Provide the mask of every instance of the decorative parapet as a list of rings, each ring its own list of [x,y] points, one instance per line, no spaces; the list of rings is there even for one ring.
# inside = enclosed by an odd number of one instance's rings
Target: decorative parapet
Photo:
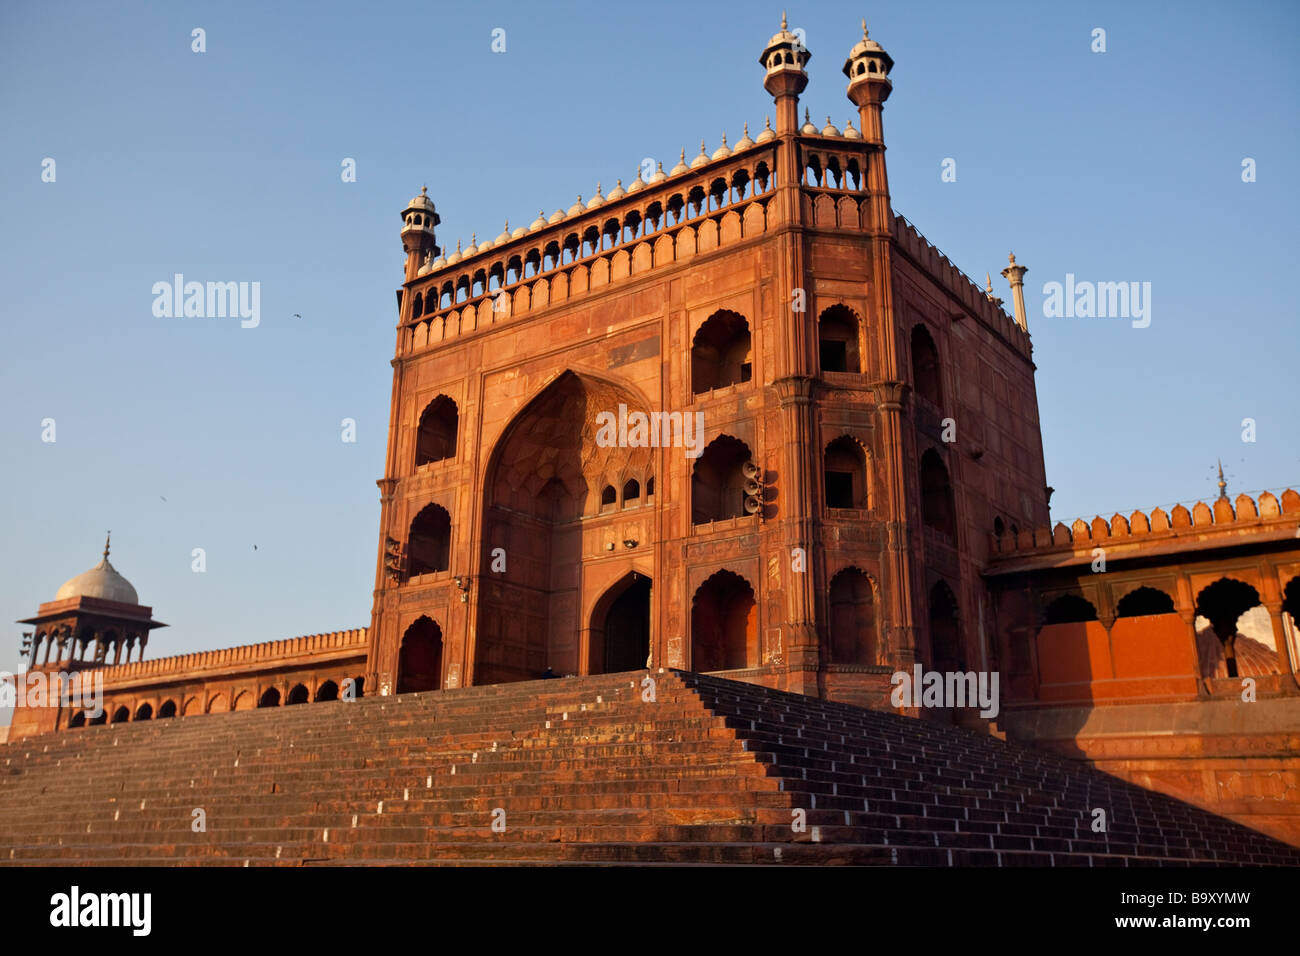
[[[135,662],[101,668],[107,686],[172,678],[190,678],[212,672],[225,673],[261,669],[305,657],[318,657],[323,661],[365,654],[367,649],[367,628],[360,628],[298,637],[282,640]]]
[[[1014,570],[1004,565],[1020,563],[1039,557],[1058,559],[1039,563],[1056,564],[1070,563],[1067,559],[1091,560],[1092,550],[1098,546],[1159,552],[1230,544],[1229,538],[1249,532],[1254,540],[1262,533],[1271,539],[1295,538],[1300,517],[1300,494],[1289,488],[1278,497],[1267,491],[1260,494],[1257,501],[1243,492],[1233,502],[1223,496],[1211,503],[1197,501],[1191,509],[1179,503],[1169,513],[1158,507],[1149,512],[1135,511],[1127,517],[1117,513],[1109,520],[1096,516],[1090,523],[1078,518],[1069,526],[1059,522],[1053,527],[990,536],[990,560],[999,566],[997,570]]]
[[[732,151],[720,148],[712,159],[674,175],[656,174],[650,183],[600,196],[524,228],[430,262],[404,288],[398,335],[398,355],[412,354],[491,325],[577,297],[590,290],[658,269],[771,231],[776,224],[777,154],[783,142],[771,140]],[[877,147],[840,135],[801,135],[793,140],[803,167],[801,213],[808,227],[862,231],[867,197],[865,177],[867,158]]]
[[[1031,350],[1029,333],[1017,324],[1015,320],[989,298],[989,293],[955,265],[936,247],[932,244],[902,214],[895,214],[893,221],[893,239],[897,248],[920,268],[939,281],[959,304],[1023,354],[1028,356]]]

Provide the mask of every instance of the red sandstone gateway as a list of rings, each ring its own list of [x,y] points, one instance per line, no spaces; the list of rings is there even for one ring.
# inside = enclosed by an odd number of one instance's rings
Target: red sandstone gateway
[[[784,24],[760,55],[776,124],[651,175],[448,254],[436,241],[437,210],[424,189],[402,211],[406,274],[401,288],[372,618],[368,628],[154,661],[129,660],[157,622],[106,560],[32,617],[31,667],[97,667],[105,672],[105,726],[34,744],[19,737],[97,722],[65,708],[20,711],[3,759],[22,773],[0,777],[1,846],[11,860],[270,862],[381,860],[1026,863],[1163,861],[1296,863],[1293,849],[1153,791],[1163,791],[1300,846],[1300,690],[1295,621],[1300,612],[1300,498],[1294,490],[1176,508],[1051,527],[1021,265],[1008,264],[1014,318],[891,209],[881,119],[894,61],[864,30],[843,67],[858,126],[798,122],[810,52]],[[967,707],[890,706],[891,676],[921,668],[943,675],[998,674],[996,724]],[[600,440],[602,423],[635,416],[700,423],[691,444]],[[177,815],[200,803],[240,818],[239,832],[190,830],[175,833]],[[73,790],[95,797],[73,810]]]

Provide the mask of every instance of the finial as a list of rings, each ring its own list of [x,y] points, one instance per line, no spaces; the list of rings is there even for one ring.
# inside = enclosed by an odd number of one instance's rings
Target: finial
[[[508,233],[509,231],[509,225],[508,220],[509,219],[505,220],[504,227],[503,231]]]
[[[722,135],[722,146],[725,147],[727,146],[727,137],[724,131]]]
[[[683,147],[680,154],[680,161],[684,163],[684,158],[685,154],[684,149]]]
[[[423,197],[427,197],[427,185],[422,186],[421,195]]]
[[[765,117],[765,128],[769,131],[771,131],[770,120],[770,115]]]
[[[1016,261],[1014,253],[1009,253],[1009,261],[1011,265],[1015,265]]]
[[[743,124],[743,138],[748,138],[748,126],[747,121]],[[725,139],[725,133],[724,136]]]
[[[476,232],[472,232],[471,245],[476,246],[477,245],[476,238]]]
[[[622,188],[621,185],[621,178],[617,178],[616,183],[616,188]]]
[[[861,22],[863,33],[863,39],[865,40],[869,39],[869,35],[864,17]]]
[[[662,173],[662,161],[657,161],[657,172]],[[684,160],[684,148],[681,153]]]
[[[805,107],[805,123],[810,123],[810,115],[808,107]]]
[[[706,140],[702,137],[701,144],[701,155],[706,155]]]
[[[598,180],[596,196],[602,195],[602,185]]]
[[[788,27],[786,13],[784,9],[782,13],[781,27],[782,31],[786,31]]]
[[[1220,492],[1219,498],[1226,498],[1226,483],[1222,469],[1221,458],[1218,462],[1218,485]]]
[[[986,272],[986,291],[990,296],[992,293],[991,274]]]
[[[109,556],[111,534],[111,530],[109,530],[106,535],[105,547],[103,553],[104,560],[107,560]]]
[[[461,242],[462,242],[458,237],[457,244],[457,252],[460,253],[461,251]]]

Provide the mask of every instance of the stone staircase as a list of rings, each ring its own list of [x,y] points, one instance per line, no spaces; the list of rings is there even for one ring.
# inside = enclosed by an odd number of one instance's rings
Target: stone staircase
[[[108,865],[529,864],[632,863],[645,864],[1120,865],[1169,862],[1300,865],[1300,851],[1176,800],[1127,784],[1076,763],[979,733],[683,671],[644,671],[92,727],[0,745],[0,864]],[[1106,810],[1107,831],[1092,832],[1093,808]],[[654,701],[643,700],[645,677],[654,679]]]

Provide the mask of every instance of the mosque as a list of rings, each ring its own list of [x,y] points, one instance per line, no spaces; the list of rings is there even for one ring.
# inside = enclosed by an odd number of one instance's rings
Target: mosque
[[[29,668],[104,671],[104,712],[18,708],[9,739],[109,723],[193,717],[305,703],[658,668],[705,673],[813,697],[890,710],[891,675],[913,669],[1000,674],[999,716],[908,708],[917,719],[955,721],[1070,756],[1300,845],[1300,763],[1293,746],[1300,723],[1300,496],[1293,490],[1217,500],[1052,525],[1021,263],[1006,265],[1012,308],[961,271],[891,205],[882,118],[895,62],[865,28],[842,65],[852,116],[817,127],[800,107],[811,53],[784,22],[758,56],[772,114],[669,168],[635,173],[493,238],[444,245],[434,202],[425,188],[400,212],[405,271],[398,293],[391,407],[370,623],[365,627],[172,657],[144,657],[151,632],[164,626],[108,559],[68,581],[22,625]],[[680,415],[694,441],[608,441],[603,422]]]

